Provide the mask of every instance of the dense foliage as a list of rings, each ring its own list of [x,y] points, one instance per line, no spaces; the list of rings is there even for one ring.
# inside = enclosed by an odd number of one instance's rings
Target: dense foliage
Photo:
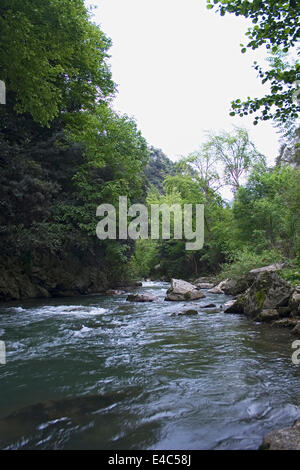
[[[0,108],[0,150],[1,254],[13,256],[30,257],[35,250],[57,253],[68,251],[99,254],[101,267],[107,265],[110,272],[116,267],[117,275],[122,276],[121,265],[126,265],[133,247],[127,244],[100,242],[96,236],[96,207],[102,203],[117,203],[119,195],[126,194],[131,202],[145,198],[146,184],[144,168],[148,160],[148,151],[146,143],[133,121],[126,116],[119,116],[110,109],[108,97],[112,96],[115,87],[106,61],[110,42],[99,28],[91,22],[89,13],[82,0],[32,2],[15,0],[1,2],[0,11],[1,37],[0,58],[1,66],[0,77],[7,85],[7,105]]]

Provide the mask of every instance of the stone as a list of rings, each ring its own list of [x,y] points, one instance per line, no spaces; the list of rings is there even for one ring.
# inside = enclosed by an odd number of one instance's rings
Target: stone
[[[255,321],[262,322],[269,322],[274,321],[279,319],[279,312],[275,309],[263,309],[254,319]]]
[[[300,450],[300,421],[296,421],[293,426],[273,431],[266,435],[259,449],[260,450]]]
[[[272,323],[271,326],[277,327],[288,328],[293,328],[297,325],[297,321],[298,320],[289,318],[285,318],[283,319],[277,320]]]
[[[265,272],[275,272],[280,270],[284,268],[286,264],[271,264],[273,265],[266,266],[259,268],[251,270],[250,272],[238,279],[227,279],[221,282],[212,289],[214,290],[209,292],[218,294],[219,293],[223,293],[227,295],[237,296],[241,294],[247,290],[253,283],[259,274]]]
[[[131,294],[127,296],[126,301],[135,302],[152,302],[159,299],[157,297],[151,294]]]
[[[254,318],[264,310],[275,309],[279,307],[288,306],[289,298],[293,290],[289,283],[283,279],[275,272],[267,272],[260,272],[250,288],[248,288],[246,292],[242,294],[237,298],[237,302],[241,303],[243,307],[243,313]]]
[[[239,279],[228,279],[219,284],[219,289],[220,287],[224,294],[229,295],[236,296],[244,292],[250,287],[254,280],[254,278],[251,274],[251,277],[248,273],[247,275],[243,276]]]
[[[214,284],[210,283],[193,283],[197,288],[202,289],[210,289],[214,287]]]
[[[285,307],[279,307],[277,308],[280,318],[285,318],[290,316],[291,310],[289,306]]]
[[[211,293],[216,294],[237,295],[237,294],[242,292],[247,289],[248,285],[248,283],[244,283],[244,281],[243,280],[243,285],[242,289],[240,285],[242,281],[230,279],[225,279],[215,286],[209,289],[208,292]]]
[[[289,301],[289,305],[290,309],[293,313],[296,316],[300,315],[300,287],[297,287],[292,294]]]
[[[224,313],[229,313],[240,314],[244,313],[243,306],[243,298],[239,298],[230,301],[224,304],[223,309],[224,309]]]
[[[198,313],[198,311],[191,309],[189,309],[178,313],[178,315],[197,315]]]
[[[253,269],[248,273],[253,274],[257,274],[265,272],[275,272],[283,269],[287,266],[283,263],[283,264],[274,263],[276,264],[273,264],[259,268]]]
[[[171,279],[171,286],[168,290],[166,294],[165,300],[170,301],[180,301],[195,300],[205,298],[205,295],[191,283],[181,280],[175,279]]]
[[[208,293],[217,294],[224,294],[224,292],[217,286],[216,286],[212,288],[207,291]]]
[[[201,305],[202,308],[215,308],[216,306],[216,304],[210,303],[211,304],[202,305],[204,306]]]

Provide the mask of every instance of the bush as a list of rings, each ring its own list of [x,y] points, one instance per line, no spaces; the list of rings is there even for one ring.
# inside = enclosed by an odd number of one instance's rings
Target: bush
[[[232,262],[223,264],[219,277],[220,281],[227,278],[232,278],[234,279],[239,278],[244,275],[248,272],[253,269],[258,268],[274,263],[278,263],[283,261],[282,256],[278,252],[274,250],[272,251],[266,250],[259,254],[254,253],[247,248],[241,251],[236,252],[232,256]]]
[[[293,268],[289,268],[285,269],[280,272],[280,276],[284,279],[288,281],[291,285],[295,286],[296,285],[300,285],[300,265],[298,265]]]

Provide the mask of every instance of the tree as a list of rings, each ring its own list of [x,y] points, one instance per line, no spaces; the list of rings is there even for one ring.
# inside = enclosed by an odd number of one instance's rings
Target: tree
[[[239,243],[250,246],[252,250],[258,253],[265,249],[279,251],[286,257],[292,258],[300,255],[300,196],[299,192],[300,176],[300,171],[286,165],[269,169],[260,167],[254,169],[249,178],[247,185],[239,190],[233,207],[234,221],[237,231],[237,239]]]
[[[90,15],[82,0],[9,0],[2,0],[0,6],[0,59],[1,65],[0,78],[7,84],[7,105],[0,107],[0,204],[2,208],[0,219],[0,237],[2,266],[6,269],[7,256],[16,256],[22,266],[24,255],[27,260],[26,270],[30,273],[29,260],[37,254],[51,253],[58,260],[65,255],[85,259],[88,254],[108,276],[121,279],[135,244],[111,240],[100,241],[96,235],[96,227],[99,220],[96,216],[96,208],[103,202],[117,203],[119,195],[126,194],[131,202],[143,200],[146,194],[146,181],[144,169],[148,161],[147,144],[133,120],[124,115],[117,115],[110,107],[109,99],[115,89],[106,60],[110,42],[98,27],[90,21]]]
[[[235,128],[235,132],[233,134],[224,131],[219,134],[210,133],[209,138],[205,146],[208,151],[216,157],[214,158],[223,165],[224,171],[224,180],[227,185],[231,186],[234,192],[238,190],[241,184],[242,178],[248,174],[251,168],[252,168],[258,163],[264,163],[264,158],[256,149],[253,143],[250,141],[248,133],[245,129],[239,128]]]
[[[247,46],[241,45],[243,54],[249,48],[254,50],[264,45],[274,53],[281,51],[286,53],[292,50],[296,45],[300,35],[299,20],[299,0],[251,0],[208,0],[207,8],[211,9],[215,8],[223,16],[227,13],[233,13],[237,16],[243,16],[252,20],[253,25],[246,34],[249,40]],[[272,92],[261,98],[248,99],[242,102],[239,98],[233,101],[231,115],[238,115],[242,116],[260,112],[255,118],[254,125],[260,120],[274,119],[285,123],[290,118],[296,119],[300,110],[299,101],[295,100],[295,86],[300,77],[300,64],[296,62],[289,66],[282,67],[282,63],[273,64],[269,70],[265,71],[256,63],[254,65],[263,83],[269,82]]]
[[[29,112],[35,121],[43,125],[49,125],[54,118],[67,112],[92,109],[96,103],[111,95],[114,90],[114,86],[109,68],[106,62],[110,41],[100,29],[90,21],[90,16],[82,0],[12,0],[1,0],[0,9],[0,80],[5,81],[8,92],[14,95],[15,103],[15,110],[19,113]]]
[[[196,178],[200,186],[202,186],[204,194],[205,194],[207,199],[209,199],[210,194],[219,190],[224,185],[221,181],[217,166],[218,162],[218,157],[210,146],[204,143],[198,151],[193,152],[178,162],[177,166],[183,173],[187,173]]]

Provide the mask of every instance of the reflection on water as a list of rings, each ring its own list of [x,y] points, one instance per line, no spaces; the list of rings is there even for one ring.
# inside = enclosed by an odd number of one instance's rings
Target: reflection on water
[[[291,359],[293,338],[289,331],[272,328],[266,325],[252,323],[242,316],[226,315],[217,309],[212,313],[202,307],[212,302],[219,307],[228,297],[209,294],[202,300],[190,302],[164,302],[164,296],[169,284],[149,282],[138,289],[139,293],[154,293],[160,301],[151,303],[126,303],[126,295],[110,297],[101,295],[76,298],[31,301],[0,306],[0,339],[6,342],[7,364],[0,367],[0,447],[18,449],[255,449],[260,445],[263,435],[272,429],[288,425],[300,416],[300,367],[292,364]],[[200,312],[194,316],[171,315],[191,306]]]

